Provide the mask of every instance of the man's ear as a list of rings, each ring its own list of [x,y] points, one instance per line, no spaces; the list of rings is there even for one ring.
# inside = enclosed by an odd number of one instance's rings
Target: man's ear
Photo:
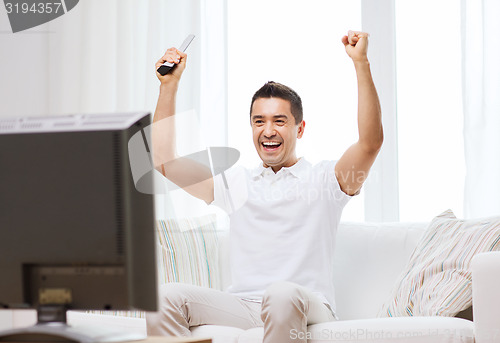
[[[305,122],[303,119],[299,125],[298,126],[297,137],[299,140],[302,136],[304,132],[305,126]]]

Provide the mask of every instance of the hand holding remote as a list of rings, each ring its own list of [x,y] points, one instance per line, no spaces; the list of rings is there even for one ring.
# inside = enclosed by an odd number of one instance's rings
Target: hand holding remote
[[[186,37],[186,38],[179,49],[173,48],[168,49],[164,56],[158,61],[156,65],[157,71],[157,76],[162,83],[168,81],[166,80],[171,79],[167,77],[165,78],[159,76],[164,76],[168,74],[172,74],[173,78],[177,78],[177,81],[179,81],[183,70],[185,69],[185,64],[187,55],[185,53],[188,47],[195,37],[192,33]],[[179,70],[180,69],[182,70],[175,72],[175,70]]]
[[[167,83],[173,80],[179,81],[184,70],[186,66],[187,54],[179,50],[174,47],[168,49],[162,58],[158,60],[155,66],[157,76],[161,83]],[[171,66],[165,74],[160,73],[159,70],[163,69],[167,62],[173,65]]]

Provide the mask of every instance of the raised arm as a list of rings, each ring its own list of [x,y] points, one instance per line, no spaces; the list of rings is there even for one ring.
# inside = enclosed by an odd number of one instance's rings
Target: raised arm
[[[161,83],[159,96],[153,120],[152,136],[153,144],[153,157],[155,168],[171,181],[188,192],[190,194],[204,201],[209,204],[214,200],[214,185],[212,176],[209,167],[187,158],[179,158],[176,154],[176,135],[175,124],[176,96],[182,73],[186,67],[187,55],[175,48],[170,48],[160,60],[155,64],[155,71],[165,62],[175,63],[177,65],[169,73],[163,76],[156,71],[156,74]]]
[[[383,140],[383,131],[381,117],[381,109],[377,93],[372,79],[369,62],[367,57],[368,37],[367,33],[361,32],[349,31],[347,35],[341,38],[347,53],[352,60],[356,71],[358,88],[358,129],[359,137],[357,142],[349,147],[337,163],[335,169],[336,176],[341,188],[346,194],[353,195],[357,193],[368,176],[369,171],[377,156],[381,148]]]

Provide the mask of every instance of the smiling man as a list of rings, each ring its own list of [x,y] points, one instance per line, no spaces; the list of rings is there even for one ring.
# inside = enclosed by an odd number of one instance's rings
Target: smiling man
[[[358,193],[382,145],[383,137],[380,106],[367,59],[368,33],[350,31],[342,40],[347,53],[354,63],[358,82],[358,118],[359,138],[338,161],[327,160],[312,166],[305,158],[296,156],[296,144],[305,132],[301,100],[298,94],[287,86],[274,82],[268,82],[253,95],[250,110],[250,120],[255,148],[262,162],[256,169],[249,170],[241,167],[233,167],[223,175],[209,177],[185,190],[198,198],[222,208],[230,215],[230,251],[232,284],[227,292],[181,284],[168,284],[162,289],[160,311],[147,316],[148,334],[189,336],[189,327],[206,324],[227,325],[241,328],[264,327],[264,342],[307,342],[307,325],[336,320],[333,278],[333,253],[337,228],[343,208],[352,196]],[[166,61],[178,64],[172,73],[164,76],[157,74],[161,82],[159,99],[154,122],[174,116],[177,86],[186,64],[187,55],[172,47],[158,62],[156,68]],[[175,182],[195,166],[183,164],[182,159],[175,159],[175,132],[173,126],[165,131],[153,130],[153,145],[155,165],[166,177]]]
[[[256,92],[252,100],[250,117],[253,133],[253,139],[257,152],[262,160],[264,167],[271,167],[274,172],[278,172],[282,167],[290,167],[298,161],[295,152],[297,138],[301,138],[304,131],[305,123],[302,119],[303,116],[302,111],[301,99],[293,90],[283,85],[273,82],[269,82]]]

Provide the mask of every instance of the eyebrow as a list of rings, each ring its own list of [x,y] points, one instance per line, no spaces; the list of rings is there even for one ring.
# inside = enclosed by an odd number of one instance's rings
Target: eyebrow
[[[282,114],[276,114],[278,115],[273,115],[274,120],[275,119],[280,118],[288,119],[288,117],[286,115]],[[262,115],[252,115],[251,119],[253,120],[256,119],[261,119],[265,117]]]

